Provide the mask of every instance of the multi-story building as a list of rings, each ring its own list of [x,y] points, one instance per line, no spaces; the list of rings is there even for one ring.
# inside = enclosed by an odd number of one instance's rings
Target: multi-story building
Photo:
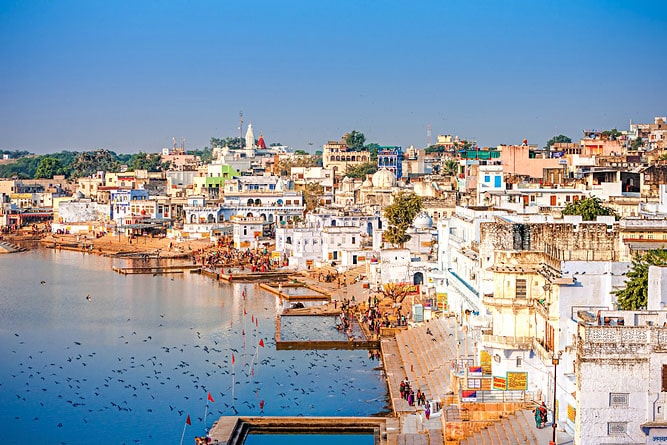
[[[380,146],[378,149],[377,163],[378,169],[385,168],[393,173],[397,180],[402,178],[403,151],[401,147],[397,146]]]
[[[667,434],[667,313],[664,309],[667,295],[667,269],[653,266],[649,268],[648,297],[648,311],[615,311],[607,310],[579,312],[576,340],[576,402],[574,406],[567,404],[567,420],[575,423],[574,444],[609,443],[663,443]],[[565,405],[559,410],[565,413]]]
[[[341,140],[342,141],[330,141],[323,145],[323,168],[331,168],[335,177],[343,177],[348,167],[370,162],[370,152],[365,150],[359,151],[353,151],[349,149],[345,142]]]

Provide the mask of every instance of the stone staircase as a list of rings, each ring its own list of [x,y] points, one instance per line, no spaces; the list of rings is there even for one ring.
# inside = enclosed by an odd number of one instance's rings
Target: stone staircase
[[[518,445],[522,444],[531,445],[540,445],[544,443],[543,438],[544,434],[535,434],[542,433],[548,429],[537,430],[533,418],[533,413],[529,410],[517,410],[514,414],[496,421],[482,422],[475,422],[479,427],[477,431],[460,441],[460,445]]]
[[[5,253],[9,253],[22,252],[27,251],[27,249],[23,247],[17,245],[6,241],[0,241],[0,254]]]

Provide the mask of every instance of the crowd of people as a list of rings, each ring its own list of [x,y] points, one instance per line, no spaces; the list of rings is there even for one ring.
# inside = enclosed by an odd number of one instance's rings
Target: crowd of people
[[[415,406],[415,405],[424,407],[424,413],[427,420],[430,418],[431,411],[430,410],[430,404],[426,398],[426,394],[419,389],[418,389],[416,394],[413,388],[410,387],[410,383],[407,377],[400,382],[400,386],[399,391],[402,398],[408,402],[409,406]]]
[[[271,258],[271,253],[266,247],[254,249],[239,249],[235,248],[231,239],[225,238],[219,241],[214,249],[200,249],[193,254],[193,263],[198,264],[211,269],[221,268],[223,271],[227,268],[238,270],[243,270],[246,268],[251,272],[264,272],[274,270],[282,266],[280,258]]]

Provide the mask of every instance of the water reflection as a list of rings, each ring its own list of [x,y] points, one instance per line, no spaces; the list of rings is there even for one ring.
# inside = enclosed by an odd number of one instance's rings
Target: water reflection
[[[214,400],[208,407],[208,426],[222,414],[261,415],[260,400],[265,415],[322,415],[368,416],[383,410],[386,385],[366,351],[276,351],[273,339],[277,308],[281,306],[277,298],[253,284],[221,285],[197,274],[161,275],[122,275],[111,272],[111,264],[124,268],[138,260],[113,260],[80,253],[39,250],[25,253],[0,256],[0,416],[4,443],[20,443],[30,431],[30,440],[48,443],[88,443],[93,436],[112,443],[131,442],[178,442],[187,415],[191,414],[192,426],[187,427],[186,438],[204,432],[203,416],[209,391]]]

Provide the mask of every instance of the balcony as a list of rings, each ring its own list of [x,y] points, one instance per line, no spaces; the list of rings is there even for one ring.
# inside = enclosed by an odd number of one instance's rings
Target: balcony
[[[502,349],[531,350],[533,342],[533,337],[520,337],[508,336],[486,335],[482,335],[482,340],[485,347],[490,347]]]
[[[491,294],[487,294],[483,296],[482,301],[485,306],[489,307],[504,308],[502,307],[513,308],[528,308],[533,307],[533,301],[528,299],[510,298],[496,298]]]

